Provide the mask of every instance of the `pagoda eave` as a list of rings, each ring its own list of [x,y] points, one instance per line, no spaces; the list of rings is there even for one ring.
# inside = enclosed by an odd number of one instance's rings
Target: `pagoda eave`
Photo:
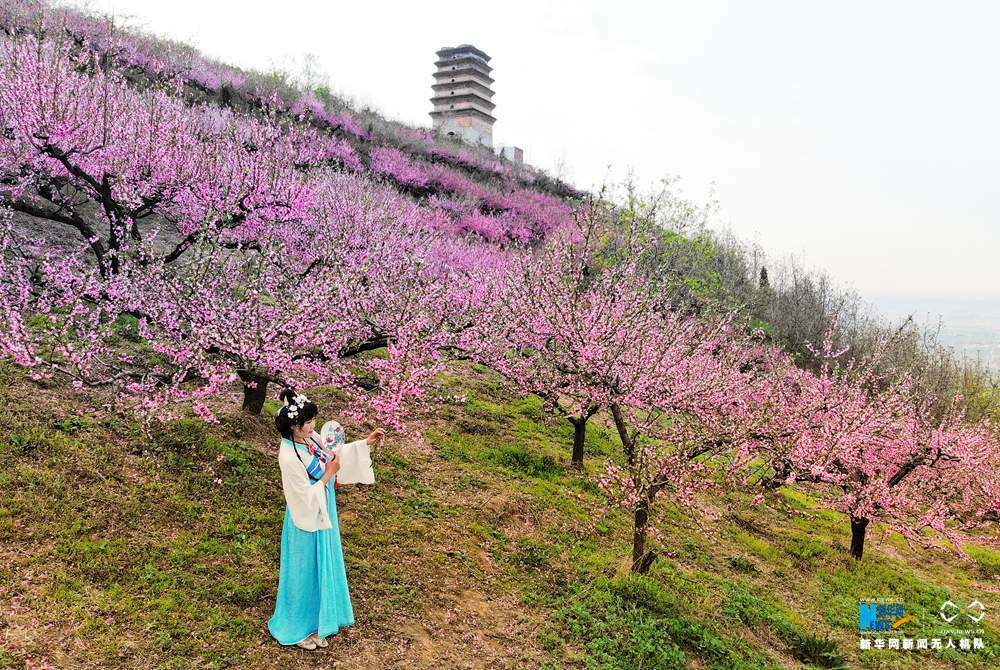
[[[471,115],[480,118],[485,121],[492,123],[496,121],[495,117],[478,109],[472,108],[463,108],[465,109],[443,110],[438,110],[428,113],[433,119],[442,119],[464,115]]]

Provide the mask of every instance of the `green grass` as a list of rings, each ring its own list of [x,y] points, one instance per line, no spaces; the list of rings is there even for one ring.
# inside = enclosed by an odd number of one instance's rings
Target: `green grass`
[[[727,592],[723,607],[725,614],[751,627],[766,627],[772,630],[776,636],[786,644],[790,654],[803,663],[822,668],[850,668],[837,643],[828,637],[819,637],[806,629],[798,616],[770,598],[763,596],[750,584],[744,581],[732,581],[726,584]]]
[[[538,398],[515,398],[492,376],[472,366],[440,379],[441,394],[466,393],[466,402],[446,404],[424,431],[429,450],[396,441],[375,454],[377,486],[338,491],[347,567],[359,623],[339,641],[338,656],[365,658],[357,667],[388,667],[400,661],[421,668],[420,646],[406,637],[417,622],[432,622],[435,665],[446,669],[458,657],[503,667],[562,669],[850,667],[974,668],[996,663],[1000,638],[987,610],[985,653],[927,652],[917,655],[858,651],[858,600],[876,597],[900,598],[914,617],[913,631],[933,628],[940,602],[978,597],[1000,571],[1000,552],[968,545],[971,560],[911,547],[872,528],[864,562],[846,556],[849,527],[842,516],[819,508],[807,490],[782,489],[762,507],[748,507],[745,493],[700,502],[721,512],[717,521],[661,499],[653,514],[664,540],[648,576],[628,575],[629,516],[607,506],[592,477],[615,451],[613,436],[597,417],[588,429],[586,474],[568,467],[572,428],[566,420],[546,415]],[[43,658],[71,668],[74,658],[56,659],[42,638],[29,634],[31,618],[71,638],[91,665],[110,668],[312,668],[315,659],[276,648],[263,627],[274,605],[283,505],[269,416],[251,420],[235,412],[216,427],[188,418],[155,427],[147,439],[135,423],[103,415],[56,389],[37,390],[55,399],[43,413],[26,411],[20,399],[30,382],[0,365],[0,399],[9,409],[0,420],[0,547],[10,547],[0,565],[0,608],[12,644],[0,651],[0,669]],[[488,607],[464,611],[456,593],[478,592]],[[514,641],[493,650],[468,647],[471,639],[489,637]],[[338,394],[320,389],[321,407],[337,407]]]
[[[1000,551],[991,550],[983,547],[969,546],[965,550],[978,566],[980,574],[985,577],[991,579],[995,579],[1000,576]]]
[[[779,667],[766,653],[742,641],[726,637],[719,628],[690,615],[674,595],[657,580],[643,576],[628,576],[609,580],[601,579],[593,583],[580,599],[557,609],[554,618],[565,626],[572,636],[580,641],[586,651],[585,667],[606,670],[641,668],[686,668],[690,656],[702,659],[711,668],[768,668]]]

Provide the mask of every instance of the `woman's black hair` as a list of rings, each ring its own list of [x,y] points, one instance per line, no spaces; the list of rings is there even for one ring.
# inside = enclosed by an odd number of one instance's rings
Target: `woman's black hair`
[[[298,406],[298,411],[294,418],[288,417],[288,404],[292,402],[296,394],[294,390],[287,388],[279,392],[279,400],[287,404],[275,415],[275,425],[278,432],[285,438],[291,440],[293,436],[293,427],[300,427],[318,415],[318,408],[316,404],[308,400],[303,404]]]

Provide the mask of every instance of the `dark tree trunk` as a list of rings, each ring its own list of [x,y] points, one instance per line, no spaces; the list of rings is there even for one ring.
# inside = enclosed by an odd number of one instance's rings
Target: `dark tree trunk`
[[[266,397],[268,383],[267,379],[248,371],[239,371],[238,374],[244,385],[244,394],[242,410],[252,415],[258,415],[261,413]]]
[[[646,551],[645,546],[647,534],[649,517],[649,511],[656,489],[646,489],[645,497],[634,513],[633,544],[632,559],[632,574],[645,574],[657,555],[655,551]],[[635,465],[636,457],[636,443],[635,436],[629,434],[623,413],[619,405],[611,404],[610,410],[621,440],[627,463],[631,469]]]
[[[762,486],[767,490],[775,490],[784,485],[790,472],[791,464],[786,461],[773,465],[775,472],[770,477],[762,482]]]
[[[569,421],[574,425],[574,439],[572,455],[572,465],[579,469],[583,470],[587,418],[586,416],[579,417],[569,417]]]
[[[866,530],[870,520],[865,518],[851,516],[851,525],[852,537],[850,551],[851,555],[857,560],[861,560],[863,553]]]
[[[598,412],[600,407],[595,405],[591,405],[584,410],[578,415],[566,414],[566,418],[574,427],[574,439],[572,455],[572,467],[583,470],[584,460],[586,429],[588,420]],[[559,407],[557,401],[555,406]],[[561,413],[563,408],[559,408]]]
[[[644,505],[635,511],[634,518],[632,564],[632,572],[635,574],[644,574],[648,572],[649,568],[656,557],[656,551],[646,551],[645,547],[648,525],[648,506]]]

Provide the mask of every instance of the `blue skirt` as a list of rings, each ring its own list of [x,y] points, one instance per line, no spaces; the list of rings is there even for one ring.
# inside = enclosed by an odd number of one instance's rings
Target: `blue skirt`
[[[278,589],[274,614],[268,622],[268,628],[273,637],[282,645],[293,645],[316,633],[320,638],[335,634],[341,628],[355,623],[348,587],[341,543],[334,488],[331,483],[326,488],[327,507],[332,528],[309,532],[295,527],[287,506],[283,524]]]

